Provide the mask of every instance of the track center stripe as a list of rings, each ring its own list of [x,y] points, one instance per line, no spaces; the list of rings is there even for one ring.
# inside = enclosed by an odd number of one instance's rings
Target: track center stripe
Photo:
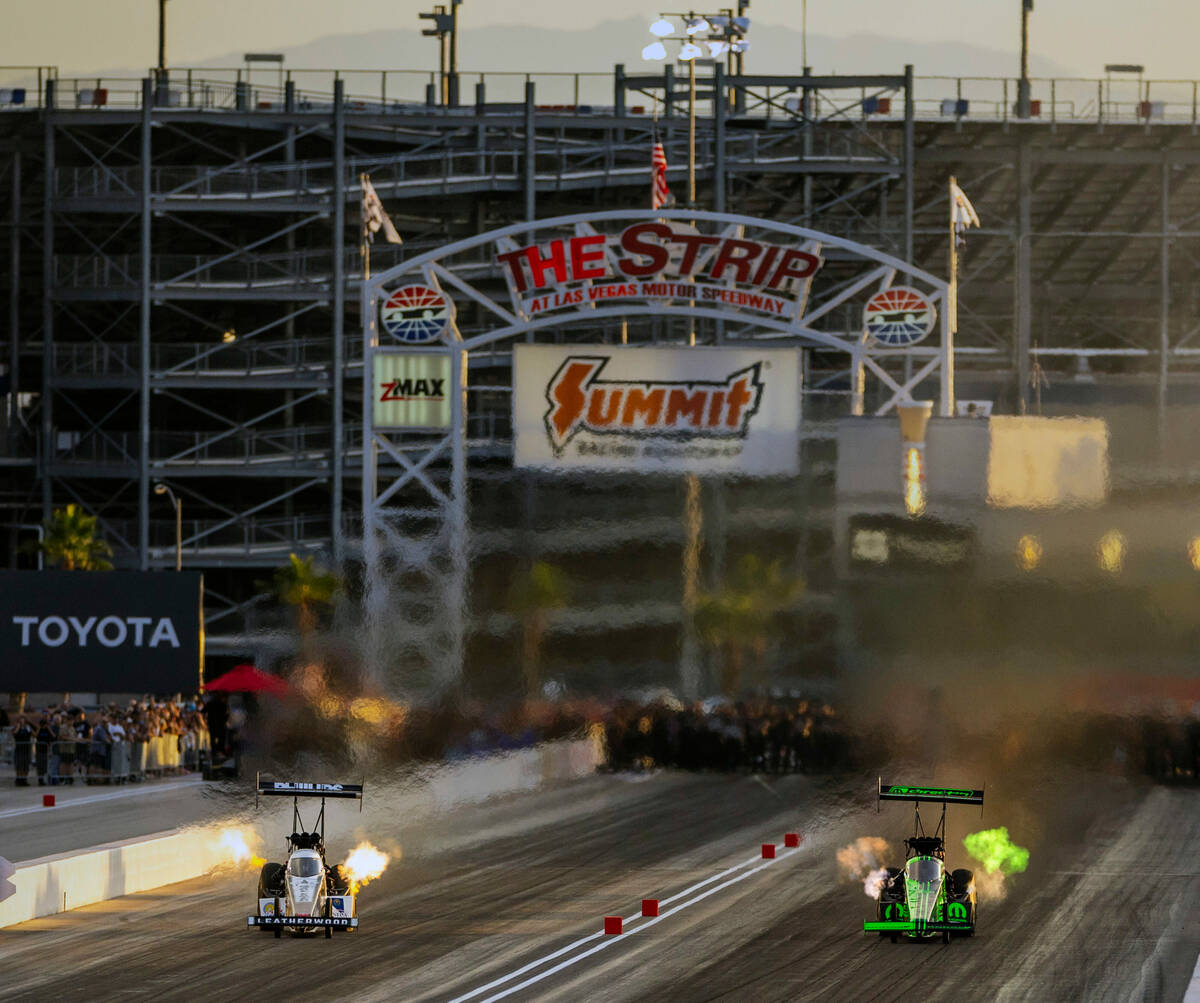
[[[661,902],[665,904],[679,899],[695,890],[754,863],[759,865],[708,889],[628,931],[618,935],[606,936],[602,933],[593,934],[535,961],[467,994],[455,998],[449,1003],[461,1003],[523,974],[598,938],[604,938],[598,944],[557,964],[543,972],[486,998],[482,1003],[493,1003],[534,984],[606,948],[628,936],[638,933],[726,888],[731,886],[772,865],[800,852],[799,848],[785,850],[776,857],[766,860],[756,857],[727,869]],[[641,918],[639,912],[630,922]]]

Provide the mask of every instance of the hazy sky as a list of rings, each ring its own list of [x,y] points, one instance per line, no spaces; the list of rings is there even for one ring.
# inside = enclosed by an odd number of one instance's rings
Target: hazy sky
[[[1200,77],[1195,41],[1200,34],[1200,1],[1192,0],[1035,0],[1031,34],[1032,51],[1087,75],[1099,75],[1105,62],[1145,63],[1148,77],[1159,79]],[[231,52],[273,50],[331,34],[364,32],[376,28],[420,30],[417,13],[433,5],[410,0],[168,0],[168,60],[178,67]],[[0,0],[9,9],[0,38],[0,65],[56,65],[64,72],[110,67],[145,67],[153,64],[156,50],[157,0]],[[848,35],[861,32],[924,40],[961,41],[1016,52],[1019,42],[1019,0],[809,0],[808,28],[811,35]],[[465,0],[459,14],[467,26],[532,23],[565,28],[582,28],[597,21],[656,13],[660,8],[643,0],[606,0],[597,4],[576,0]],[[752,0],[750,15],[759,23],[801,27],[801,0]],[[436,62],[435,45],[428,45],[429,64]],[[819,52],[809,60],[820,68]]]

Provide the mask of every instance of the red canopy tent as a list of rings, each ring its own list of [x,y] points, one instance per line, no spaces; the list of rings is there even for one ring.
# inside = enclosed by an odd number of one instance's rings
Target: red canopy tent
[[[205,691],[217,691],[267,693],[279,696],[285,695],[289,689],[288,684],[282,678],[264,672],[249,664],[241,664],[205,685]]]

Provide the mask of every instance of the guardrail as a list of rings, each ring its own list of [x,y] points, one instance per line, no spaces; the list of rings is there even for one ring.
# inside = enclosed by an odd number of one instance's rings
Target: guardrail
[[[525,99],[525,84],[533,83],[538,111],[574,115],[613,115],[617,74],[597,72],[573,73],[460,72],[461,108],[438,107],[439,77],[434,71],[379,69],[293,69],[278,71],[207,67],[172,69],[153,89],[155,103],[167,110],[270,112],[284,111],[287,90],[292,89],[292,107],[299,112],[331,111],[334,81],[342,81],[348,113],[465,115],[518,112]],[[1030,120],[1057,123],[1200,123],[1200,80],[1154,80],[1108,76],[1100,78],[1032,78]],[[55,67],[1,67],[0,112],[43,107],[47,80],[55,80],[56,106],[66,109],[127,109],[141,107],[141,77],[61,78]],[[992,77],[918,76],[914,78],[914,112],[919,120],[1015,121],[1017,79]],[[850,75],[845,86],[832,91],[811,91],[814,118],[862,118],[889,122],[904,118],[902,93],[858,88],[857,100],[846,98],[856,90]],[[731,79],[731,87],[745,91],[750,117],[783,118],[800,116],[800,86],[743,87]],[[661,89],[646,89],[625,105],[629,117],[648,117],[662,111]],[[702,95],[710,82],[707,73],[701,80],[701,114],[709,117],[713,103]],[[677,114],[683,99],[675,98]]]

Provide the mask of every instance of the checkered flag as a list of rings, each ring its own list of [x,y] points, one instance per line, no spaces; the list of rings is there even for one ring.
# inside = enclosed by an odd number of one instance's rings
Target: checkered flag
[[[368,242],[373,242],[374,236],[381,228],[387,241],[394,244],[402,244],[402,239],[383,207],[382,203],[367,174],[361,174],[362,193],[362,213],[364,233]]]

